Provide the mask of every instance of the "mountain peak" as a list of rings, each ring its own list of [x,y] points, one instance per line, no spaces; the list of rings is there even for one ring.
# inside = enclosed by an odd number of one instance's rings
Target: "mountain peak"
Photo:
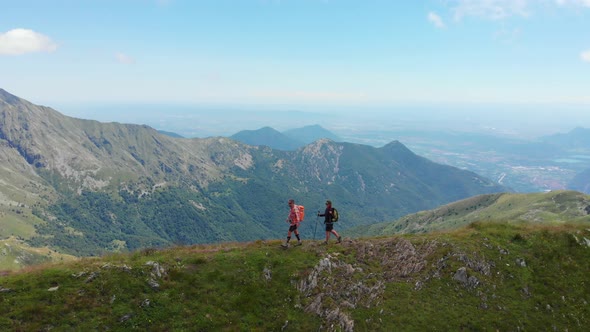
[[[5,90],[1,88],[0,89],[0,101],[2,101],[9,104],[15,104],[21,101],[21,99],[16,96],[11,94]]]
[[[300,143],[293,139],[270,127],[266,126],[256,130],[243,130],[229,137],[233,139],[249,145],[262,146],[266,146],[280,150],[296,150],[300,145]]]
[[[299,128],[292,129],[282,132],[286,135],[294,139],[297,139],[301,141],[306,144],[308,144],[322,138],[327,138],[333,141],[342,141],[339,137],[317,124],[315,125],[309,125]]]
[[[273,128],[269,126],[265,126],[257,130],[254,130],[252,131],[256,131],[268,133],[280,133],[280,132]]]
[[[391,153],[403,154],[408,155],[416,155],[402,143],[397,140],[394,140],[387,144],[380,149],[382,149]]]

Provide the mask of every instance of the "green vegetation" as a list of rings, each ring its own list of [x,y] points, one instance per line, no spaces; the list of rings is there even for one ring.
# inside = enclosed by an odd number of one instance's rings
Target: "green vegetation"
[[[0,290],[2,294],[0,326],[1,330],[109,330],[113,331],[248,330],[260,331],[343,330],[406,331],[439,330],[506,331],[517,330],[536,331],[553,330],[583,331],[590,322],[590,284],[586,275],[590,268],[590,231],[587,224],[567,223],[553,226],[494,222],[478,222],[452,232],[347,240],[341,245],[324,246],[312,241],[305,241],[303,246],[282,250],[278,240],[175,247],[163,250],[151,249],[32,268],[0,276]]]
[[[28,223],[22,221],[27,218],[22,214],[18,208],[11,211],[2,213],[3,217],[2,219],[2,223],[0,227],[0,236],[4,237],[11,236],[19,236],[24,238],[28,238],[35,234],[35,227]]]
[[[271,232],[254,223],[254,218],[263,215],[262,202],[252,202],[250,214],[240,208],[232,197],[234,193],[228,189],[228,196],[205,198],[198,192],[177,188],[163,188],[138,199],[138,194],[123,191],[116,195],[100,192],[85,191],[78,195],[73,195],[57,204],[51,206],[48,211],[60,221],[37,226],[38,235],[29,242],[34,246],[51,246],[77,256],[87,256],[103,254],[118,249],[112,245],[113,241],[124,243],[124,250],[135,250],[139,248],[238,240],[257,238],[269,236]],[[207,220],[217,220],[221,222],[212,223]]]

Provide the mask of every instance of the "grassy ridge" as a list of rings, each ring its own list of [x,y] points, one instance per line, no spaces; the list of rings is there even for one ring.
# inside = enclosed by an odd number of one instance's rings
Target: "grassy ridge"
[[[590,196],[576,191],[554,191],[545,193],[504,193],[480,195],[472,197],[445,205],[438,208],[407,215],[392,222],[383,222],[347,230],[347,235],[354,236],[375,236],[405,233],[423,233],[433,231],[449,230],[464,226],[474,222],[497,220],[507,220],[513,223],[539,223],[560,224],[566,222],[590,222]]]
[[[0,277],[0,329],[5,330],[147,330],[155,331],[242,330],[274,331],[329,330],[413,331],[418,330],[555,330],[582,331],[590,322],[590,283],[586,274],[590,269],[590,230],[587,224],[565,224],[557,226],[527,225],[496,222],[474,224],[452,232],[347,240],[341,245],[320,246],[319,241],[304,241],[304,246],[281,250],[278,241],[264,241],[170,248],[163,250],[148,249],[130,254],[119,254],[8,273]]]

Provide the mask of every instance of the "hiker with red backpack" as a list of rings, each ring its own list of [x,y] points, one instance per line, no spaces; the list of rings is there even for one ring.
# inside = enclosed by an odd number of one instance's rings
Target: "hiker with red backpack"
[[[342,243],[342,238],[337,232],[337,231],[333,229],[333,223],[339,219],[336,215],[336,210],[332,206],[332,202],[328,199],[325,204],[326,208],[324,214],[320,214],[318,210],[318,217],[325,217],[324,223],[325,225],[325,240],[322,244],[328,244],[330,236],[330,234],[334,234],[337,238],[337,243]]]
[[[293,231],[298,241],[297,246],[302,244],[299,234],[298,227],[300,222],[303,221],[303,206],[296,205],[293,199],[289,199],[288,204],[290,208],[290,212],[286,222],[290,224],[286,241],[284,244],[281,244],[282,247],[289,248],[289,242],[291,238],[291,234]]]

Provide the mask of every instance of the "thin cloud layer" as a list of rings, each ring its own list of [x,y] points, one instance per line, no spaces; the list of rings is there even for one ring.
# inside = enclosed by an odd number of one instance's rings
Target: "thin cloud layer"
[[[581,6],[590,8],[590,0],[556,0],[556,3],[559,5],[568,5]]]
[[[54,42],[47,36],[28,29],[14,29],[0,34],[0,55],[20,55],[29,53],[44,52],[54,52],[57,48],[57,44]]]
[[[121,53],[117,53],[115,56],[117,61],[122,64],[133,64],[135,63],[135,59],[125,54]]]
[[[514,16],[519,16],[526,17],[530,15],[529,9],[528,7],[529,1],[525,0],[456,0],[453,9],[454,17],[456,20],[460,20],[465,17],[478,17],[493,20],[499,20]]]
[[[429,12],[427,16],[428,21],[432,23],[435,27],[440,28],[444,28],[445,26],[445,24],[441,17],[437,14],[433,12]]]
[[[565,6],[590,8],[590,0],[450,0],[449,3],[452,9],[453,15],[456,20],[460,20],[466,17],[475,17],[493,20],[501,20],[516,16],[527,17],[538,7],[542,5],[552,4],[563,7]]]

